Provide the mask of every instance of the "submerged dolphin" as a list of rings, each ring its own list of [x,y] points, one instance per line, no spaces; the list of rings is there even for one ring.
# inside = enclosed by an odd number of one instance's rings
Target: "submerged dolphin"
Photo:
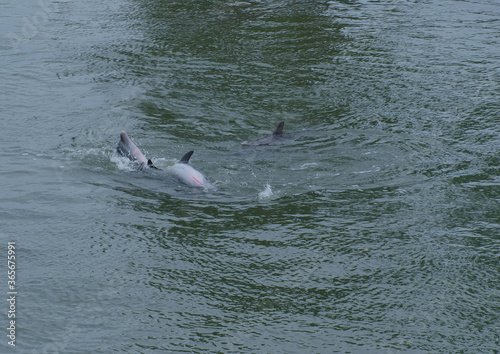
[[[187,163],[194,152],[195,151],[190,151],[185,154],[179,162],[169,168],[182,182],[193,187],[214,188],[213,187],[206,177],[199,171]],[[137,146],[134,144],[125,131],[120,132],[120,140],[117,147],[117,151],[119,154],[128,158],[132,161],[137,161],[140,163],[139,170],[143,170],[147,167],[153,168],[159,170],[150,159],[147,159]]]
[[[245,146],[257,146],[270,144],[272,142],[282,137],[283,133],[284,121],[282,121],[278,123],[278,124],[272,135],[252,142],[242,144]]]

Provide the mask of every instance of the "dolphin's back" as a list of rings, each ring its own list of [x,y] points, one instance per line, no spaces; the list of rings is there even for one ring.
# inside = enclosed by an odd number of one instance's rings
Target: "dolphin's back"
[[[213,187],[205,175],[196,169],[192,166],[188,164],[189,160],[195,151],[189,151],[182,157],[180,161],[173,166],[172,169],[175,175],[184,183],[190,186],[194,187],[213,188]]]
[[[283,133],[284,121],[280,121],[282,122],[279,122],[272,135],[269,136],[264,138],[259,139],[255,141],[248,143],[242,145],[246,146],[257,146],[270,144],[272,142],[282,137]]]

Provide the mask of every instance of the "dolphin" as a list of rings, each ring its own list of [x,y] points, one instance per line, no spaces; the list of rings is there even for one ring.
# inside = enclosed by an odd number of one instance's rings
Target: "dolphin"
[[[147,166],[151,167],[156,168],[153,164],[151,160],[146,159],[146,158],[137,146],[134,144],[125,131],[121,131],[120,136],[120,140],[117,147],[117,151],[119,154],[128,158],[132,161],[138,161],[140,164],[139,170],[143,170]]]
[[[179,162],[170,167],[168,169],[184,183],[189,186],[196,187],[200,187],[208,189],[214,188],[205,175],[187,163],[194,152],[195,151],[190,151],[184,155]],[[153,164],[151,160],[146,158],[139,148],[134,144],[125,131],[120,132],[120,140],[117,147],[117,151],[119,154],[128,158],[132,161],[138,161],[140,164],[138,170],[144,170],[146,167],[161,170]]]
[[[189,160],[194,152],[195,151],[189,151],[183,156],[179,162],[173,165],[170,169],[182,182],[189,186],[194,187],[200,187],[208,189],[214,188],[205,175],[196,169],[192,166],[188,164]]]
[[[273,141],[281,138],[283,134],[284,121],[282,121],[278,123],[278,124],[272,135],[249,143],[244,143],[243,146],[257,146],[270,144]]]

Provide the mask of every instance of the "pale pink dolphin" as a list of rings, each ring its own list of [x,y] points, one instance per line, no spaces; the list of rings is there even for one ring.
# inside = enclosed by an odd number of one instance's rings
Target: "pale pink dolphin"
[[[117,151],[120,154],[127,157],[132,161],[137,161],[141,164],[139,169],[141,170],[148,164],[148,160],[143,154],[138,147],[134,144],[125,131],[121,131],[120,136],[120,140],[118,144]]]
[[[190,165],[188,163],[190,158],[194,151],[190,151],[184,155],[181,160],[170,168],[173,173],[184,183],[190,186],[195,187],[200,187],[208,189],[214,188],[205,175]]]

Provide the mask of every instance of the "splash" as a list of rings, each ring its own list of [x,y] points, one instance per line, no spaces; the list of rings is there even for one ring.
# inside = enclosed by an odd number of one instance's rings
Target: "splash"
[[[274,194],[272,190],[270,185],[266,183],[265,188],[263,191],[259,192],[258,197],[259,200],[270,199]]]
[[[115,153],[111,155],[110,160],[111,162],[115,163],[118,169],[124,171],[133,171],[137,170],[137,166],[133,165],[135,164],[127,158],[126,158]]]

